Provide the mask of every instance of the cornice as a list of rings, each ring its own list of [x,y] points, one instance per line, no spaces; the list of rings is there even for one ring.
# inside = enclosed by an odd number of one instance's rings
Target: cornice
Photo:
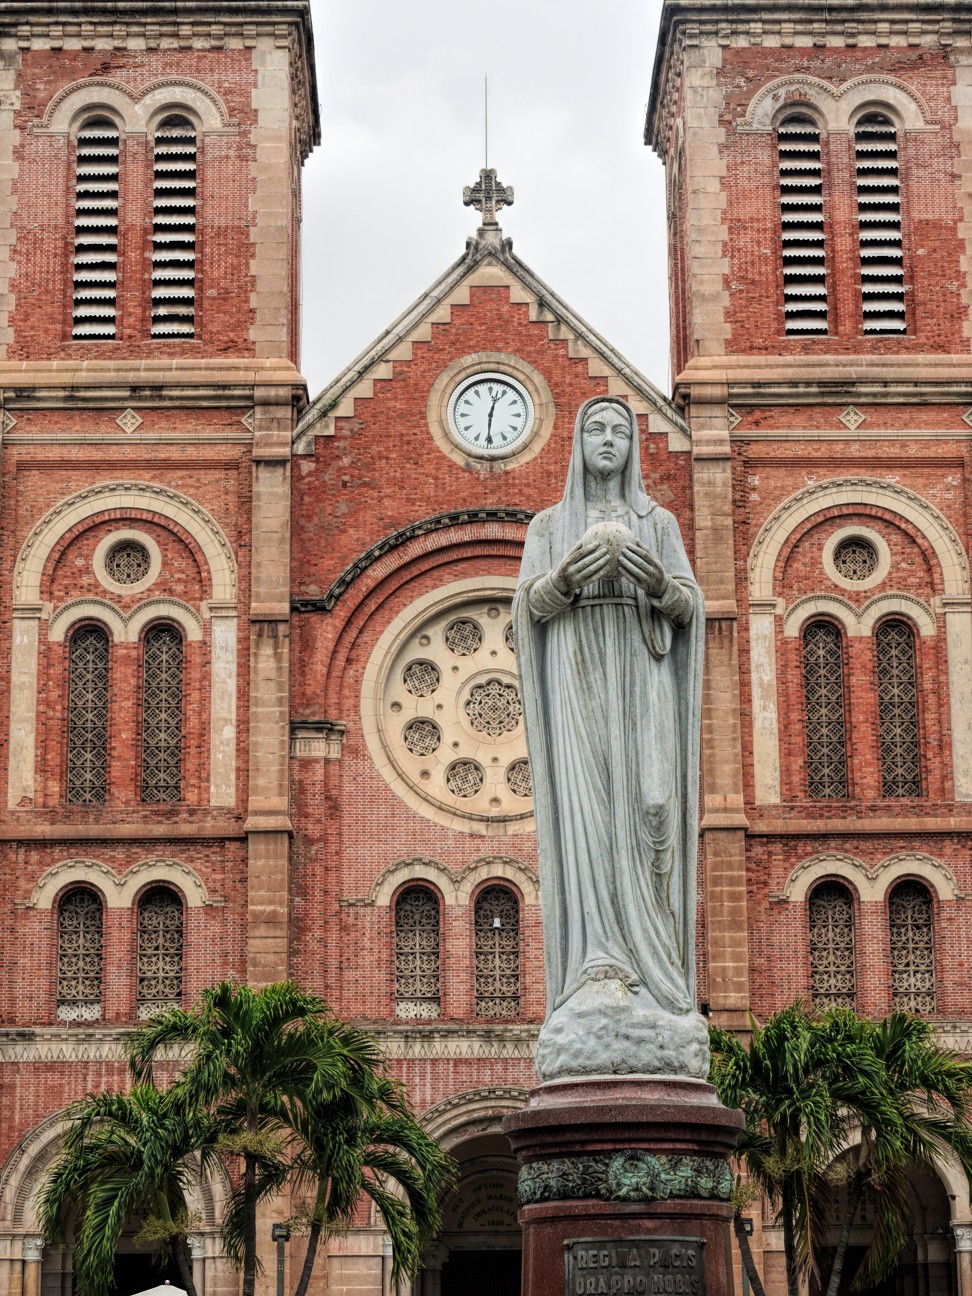
[[[532,1061],[540,1024],[506,1024],[495,1026],[481,1026],[441,1024],[419,1027],[368,1021],[356,1023],[375,1035],[384,1054],[390,1060],[452,1060],[475,1059]],[[123,1063],[127,1061],[125,1046],[132,1028],[120,1027],[63,1027],[11,1028],[0,1028],[0,1063]],[[162,1060],[177,1060],[179,1053],[169,1049]]]
[[[837,356],[823,354],[796,356],[742,356],[692,360],[675,380],[676,400],[683,402],[711,387],[727,390],[729,402],[735,409],[742,405],[848,403],[972,405],[972,357],[963,355]],[[966,429],[958,428],[956,436],[966,436]]]

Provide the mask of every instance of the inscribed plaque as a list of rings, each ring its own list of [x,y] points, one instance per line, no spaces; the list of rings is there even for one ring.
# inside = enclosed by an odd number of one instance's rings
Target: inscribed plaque
[[[641,1236],[634,1238],[582,1239],[565,1241],[566,1296],[705,1296],[704,1257],[704,1241],[698,1238]]]

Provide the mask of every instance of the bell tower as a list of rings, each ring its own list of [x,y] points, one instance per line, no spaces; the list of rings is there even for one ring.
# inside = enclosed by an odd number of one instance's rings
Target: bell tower
[[[889,908],[910,857],[964,863],[972,822],[972,731],[965,698],[972,640],[966,507],[972,370],[969,269],[972,233],[972,50],[968,30],[948,8],[892,4],[865,13],[857,6],[767,3],[730,7],[701,0],[666,0],[644,135],[667,169],[674,393],[692,428],[697,571],[707,599],[708,633],[703,766],[707,992],[715,1016],[744,1028],[747,1007],[762,1015],[799,996],[880,1013],[898,1005],[939,1013],[947,1000],[962,1019],[972,1013],[972,989],[962,976],[926,968],[922,999],[902,987],[917,972],[895,948]],[[823,935],[824,898],[841,908],[841,956]],[[946,820],[960,833],[946,850],[935,834]],[[970,926],[964,900],[957,921]]]

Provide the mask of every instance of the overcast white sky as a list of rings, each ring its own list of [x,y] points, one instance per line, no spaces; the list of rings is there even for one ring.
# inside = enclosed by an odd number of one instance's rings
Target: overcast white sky
[[[499,215],[517,254],[614,346],[666,392],[669,376],[663,168],[641,139],[661,0],[312,0],[324,139],[305,167],[303,365],[312,397],[374,339],[461,254],[479,214],[462,206],[462,187],[475,181],[483,164],[483,76],[489,75],[489,160],[502,182],[515,188],[515,204]]]

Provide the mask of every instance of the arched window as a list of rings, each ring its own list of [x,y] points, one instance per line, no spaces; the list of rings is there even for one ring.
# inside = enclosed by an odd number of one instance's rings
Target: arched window
[[[152,311],[151,336],[192,338],[195,334],[197,163],[197,143],[195,127],[183,116],[168,116],[157,128],[154,144],[154,177]]]
[[[828,308],[822,159],[819,127],[809,115],[795,113],[779,124],[777,133],[781,215],[782,258],[785,331],[788,336],[826,335],[828,331]]]
[[[61,1021],[98,1021],[102,1015],[103,914],[101,899],[89,889],[77,888],[66,893],[60,903],[58,913],[57,984],[57,1019]]]
[[[824,882],[813,890],[809,899],[809,942],[812,1003],[819,1008],[838,1006],[854,1007],[856,995],[856,975],[853,900],[848,888],[837,882]]]
[[[936,1011],[933,915],[932,901],[928,890],[918,882],[907,880],[896,885],[890,894],[888,911],[892,984],[892,1010],[929,1014]]]
[[[141,774],[141,800],[154,803],[179,801],[181,796],[183,682],[183,639],[179,631],[167,624],[151,628],[145,635],[143,649]]]
[[[400,894],[395,906],[396,1017],[404,1019],[434,1019],[440,1016],[440,916],[438,898],[425,887],[410,887]]]
[[[855,131],[855,150],[863,323],[864,332],[870,334],[904,333],[906,325],[901,207],[896,127],[884,113],[866,113],[858,122]]]
[[[98,118],[87,122],[78,133],[76,144],[74,256],[73,271],[73,312],[72,335],[75,339],[106,340],[116,338],[120,143],[118,127],[110,120]]]
[[[804,680],[806,723],[808,795],[814,798],[839,798],[848,796],[848,789],[844,710],[843,661],[841,636],[836,627],[826,622],[815,622],[806,627],[803,638]]]
[[[76,804],[104,804],[107,793],[109,668],[109,635],[101,626],[85,625],[76,631],[70,640],[67,733],[67,801]]]
[[[181,1006],[183,969],[183,906],[179,897],[167,887],[154,887],[146,892],[139,901],[137,919],[137,1017],[144,1020],[160,1010]]]
[[[914,635],[907,622],[891,620],[881,623],[875,635],[876,671],[877,676],[882,793],[883,797],[921,797],[921,778],[917,688]]]
[[[519,907],[516,895],[507,887],[497,885],[485,888],[477,897],[474,910],[475,1012],[477,1017],[491,1019],[510,1019],[518,1017],[520,1012],[520,952]]]

